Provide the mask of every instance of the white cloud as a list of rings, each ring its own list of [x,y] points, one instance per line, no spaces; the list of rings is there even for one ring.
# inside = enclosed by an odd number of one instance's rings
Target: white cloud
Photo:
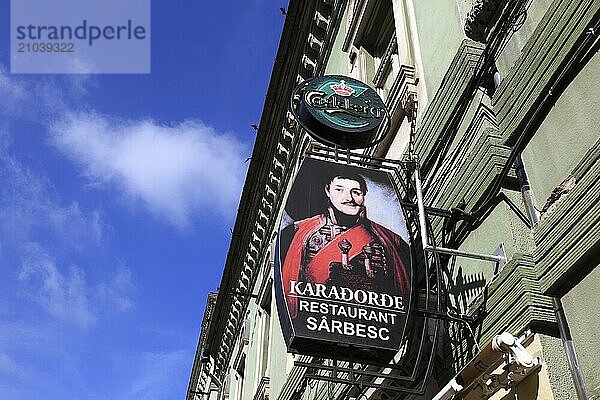
[[[40,77],[31,77],[27,79],[17,78],[13,75],[9,75],[4,65],[0,64],[0,115],[5,115],[11,118],[23,118],[44,123],[56,113],[66,109],[65,98],[70,97],[81,97],[81,88],[86,76],[72,78],[68,75],[61,77],[48,76]]]
[[[129,297],[133,287],[131,280],[131,271],[125,267],[119,267],[113,279],[107,283],[100,283],[97,288],[97,296],[99,300],[116,308],[116,310],[122,312],[130,310],[134,305],[133,300]]]
[[[96,81],[89,75],[70,75],[64,78],[19,79],[9,75],[0,63],[0,115],[30,119],[47,126],[50,132],[52,144],[82,168],[82,172],[90,179],[90,184],[115,187],[127,200],[140,201],[153,213],[181,228],[189,226],[195,216],[215,214],[232,221],[235,214],[246,170],[245,158],[250,154],[250,146],[243,143],[232,135],[221,133],[199,121],[189,120],[172,124],[160,124],[151,119],[133,120],[121,120],[91,112],[77,112],[73,104],[79,104]],[[78,206],[75,202],[72,206],[75,213]]]
[[[86,284],[84,270],[78,267],[60,268],[71,263],[64,258],[70,251],[83,252],[92,257],[102,244],[107,228],[98,210],[87,212],[75,201],[64,205],[51,182],[43,176],[27,168],[11,155],[8,135],[0,131],[0,231],[1,245],[0,262],[5,272],[9,272],[11,278],[16,277],[25,296],[39,305],[49,314],[58,319],[70,321],[81,328],[93,325],[97,317],[95,310],[101,310],[108,306],[119,312],[127,311],[134,306],[130,297],[131,287],[131,272],[125,267],[118,267],[114,276],[100,279],[90,285]],[[8,299],[0,303],[0,315],[8,313],[11,307]]]
[[[183,397],[185,390],[186,378],[189,374],[190,362],[190,354],[188,350],[176,350],[169,352],[145,352],[138,356],[133,360],[128,360],[133,364],[129,367],[137,371],[137,375],[132,381],[131,385],[122,397],[126,399],[139,398],[143,398],[149,400],[164,400],[173,398],[173,393],[179,390]]]
[[[52,126],[51,130],[55,146],[80,165],[84,173],[93,184],[114,185],[129,199],[140,200],[154,213],[181,227],[188,226],[193,215],[215,213],[230,219],[235,213],[247,165],[243,162],[250,149],[231,135],[220,133],[198,121],[192,120],[173,125],[160,124],[151,120],[118,121],[93,113],[70,113],[62,120]]]
[[[70,321],[81,327],[87,327],[95,323],[96,318],[90,309],[87,293],[84,271],[74,266],[71,267],[68,275],[63,275],[49,255],[37,244],[31,243],[26,246],[28,250],[28,254],[23,263],[18,275],[19,280],[26,284],[26,295],[41,306],[50,314],[55,317]]]
[[[0,112],[14,112],[20,105],[20,103],[28,97],[27,87],[20,82],[10,77],[7,72],[4,66],[0,63]]]
[[[131,280],[131,271],[124,267],[119,267],[111,280],[91,285],[87,283],[83,269],[73,265],[64,273],[49,253],[37,243],[31,242],[24,245],[22,251],[25,255],[17,276],[22,285],[21,295],[40,305],[48,314],[60,320],[69,321],[82,328],[86,328],[95,324],[99,311],[109,308],[111,314],[113,311],[124,312],[134,308],[134,303],[130,296],[133,288]]]
[[[78,249],[85,243],[99,243],[102,239],[106,228],[99,211],[84,212],[76,201],[69,204],[61,204],[53,186],[48,180],[26,168],[14,157],[9,153],[8,134],[0,132],[0,232],[4,242],[10,241],[14,244],[30,241],[32,236],[40,232],[50,233],[61,240],[61,242]]]
[[[49,333],[49,329],[38,320],[30,322],[18,321],[9,321],[9,317],[0,319],[0,352],[17,351],[31,351],[29,350],[37,351],[41,348],[49,348],[51,338],[55,332]],[[20,310],[14,310],[15,306],[13,306],[13,311],[16,315]]]
[[[30,374],[31,372],[29,367],[23,363],[19,362],[15,360],[6,353],[0,353],[0,372],[10,375],[16,375],[24,377]]]

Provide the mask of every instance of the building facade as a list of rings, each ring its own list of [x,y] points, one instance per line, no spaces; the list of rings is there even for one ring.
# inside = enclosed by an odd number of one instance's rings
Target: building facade
[[[455,399],[600,399],[600,375],[595,364],[600,361],[600,268],[600,100],[598,40],[600,29],[600,2],[592,0],[290,0],[218,295],[210,295],[187,393],[187,399]],[[506,262],[497,263],[472,258],[436,255],[443,272],[443,284],[436,294],[444,304],[444,315],[437,315],[441,329],[431,369],[421,393],[410,393],[345,382],[332,382],[306,377],[330,360],[288,353],[277,316],[273,288],[274,248],[285,199],[299,164],[314,142],[301,128],[290,109],[290,96],[297,85],[313,76],[336,74],[354,77],[376,89],[390,112],[390,134],[374,147],[354,152],[392,160],[406,160],[407,154],[418,156],[423,195],[435,243],[460,251],[501,256]],[[383,376],[369,382],[386,382],[386,368],[378,368]],[[298,362],[313,363],[313,371]]]

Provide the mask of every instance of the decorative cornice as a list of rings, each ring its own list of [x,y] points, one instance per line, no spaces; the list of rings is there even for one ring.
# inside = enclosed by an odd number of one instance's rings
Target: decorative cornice
[[[348,24],[348,28],[346,34],[342,48],[343,52],[349,52],[351,45],[353,45],[359,29],[360,23],[364,16],[370,1],[372,7],[373,1],[371,0],[355,0],[354,8],[350,12]]]
[[[400,65],[400,69],[396,76],[385,101],[386,107],[390,114],[390,125],[389,132],[392,133],[398,132],[400,126],[406,115],[406,112],[403,107],[407,99],[411,94],[416,96],[415,77],[415,67],[408,65]],[[376,146],[365,150],[365,154],[371,155],[382,156],[386,154],[394,138],[394,134],[388,134],[388,137]]]
[[[541,293],[539,281],[533,257],[525,254],[515,256],[487,286],[485,291],[472,303],[470,309],[474,310],[483,305],[484,300],[487,314],[483,322],[478,340],[480,344],[486,343],[501,330],[515,333],[520,333],[533,326],[540,326],[547,329],[555,323],[554,313],[551,298]]]
[[[214,321],[209,332],[211,354],[215,360],[216,376],[222,379],[230,362],[236,339],[241,329],[250,297],[246,295],[230,295],[231,292],[250,294],[265,263],[285,190],[303,142],[287,100],[296,84],[316,74],[323,68],[324,60],[338,26],[344,0],[332,1],[319,0],[316,5],[294,0],[289,5],[285,26],[262,115],[257,138],[241,200],[232,240],[221,283]]]
[[[457,165],[455,174],[449,180],[442,195],[430,200],[426,204],[445,209],[456,207],[458,203],[464,200],[467,204],[466,213],[477,207],[490,188],[497,176],[501,171],[510,153],[510,149],[502,144],[500,134],[494,128],[487,128],[482,133],[466,158],[461,164]],[[441,228],[441,220],[436,218],[433,222],[434,231],[439,232]],[[430,193],[426,193],[427,198]]]
[[[208,337],[209,326],[216,302],[217,294],[215,293],[209,293],[201,326],[201,330],[189,382],[188,387],[187,398],[193,398],[192,391],[201,392],[207,390],[207,383],[209,378],[210,364],[206,362],[203,362],[204,353]]]
[[[425,111],[417,129],[415,141],[415,150],[422,160],[426,160],[434,148],[447,140],[447,127],[455,113],[456,108],[463,97],[472,97],[470,83],[477,69],[484,46],[465,38],[461,44],[455,56],[450,64],[439,88]]]
[[[255,395],[254,394],[253,400],[269,400],[270,392],[269,394],[270,382],[270,378],[265,376],[266,377],[262,377],[258,385]]]
[[[571,288],[594,264],[589,258],[600,251],[600,194],[596,189],[600,183],[600,144],[596,143],[571,174],[577,183],[554,207],[532,231],[536,248],[530,255],[515,256],[487,286],[486,308],[489,313],[482,326],[481,344],[502,329],[517,332],[531,326],[553,327],[554,321],[551,297]],[[525,47],[520,58],[516,63],[495,94],[494,101],[502,137],[497,139],[498,151],[505,153],[508,148],[502,144],[511,143],[519,132],[518,127],[527,120],[529,111],[534,108],[551,75],[555,74],[576,40],[583,32],[584,28],[600,8],[600,3],[589,0],[566,1],[556,0],[552,4]],[[460,184],[469,185],[482,179],[479,171],[477,178],[457,175],[456,181],[448,185],[454,193],[461,194]],[[446,196],[440,207],[452,206],[452,196]],[[483,295],[472,304],[473,311],[483,303]]]
[[[388,70],[392,67],[392,57],[395,52],[397,53],[397,39],[395,35],[394,35],[388,45],[381,59],[378,67],[372,80],[375,87],[382,87],[384,83],[384,79]]]
[[[488,313],[483,323],[480,342],[484,343],[499,331],[504,330],[518,333],[528,327],[540,326],[551,329],[555,322],[551,296],[558,295],[574,286],[578,281],[578,277],[597,265],[597,261],[590,258],[600,252],[600,192],[596,189],[600,184],[600,139],[572,172],[578,182],[565,198],[560,201],[557,208],[534,228],[534,239],[537,246],[532,254],[516,255],[487,286],[486,295],[482,294],[472,303],[470,310],[476,310],[485,300]]]
[[[585,31],[588,24],[600,10],[600,3],[596,0],[555,0],[551,5],[524,47],[519,57],[496,91],[493,98],[494,108],[505,143],[512,143],[521,132],[524,125],[528,122],[531,112],[547,93],[549,83],[560,71],[563,63],[570,53],[579,38]]]
[[[476,177],[482,173],[485,168],[501,168],[511,149],[501,144],[501,137],[497,130],[494,113],[484,102],[478,102],[473,117],[454,147],[452,151],[441,164],[438,174],[430,179],[436,181],[430,184],[427,191],[427,197],[432,204],[437,204],[441,207],[448,208],[456,206],[457,202],[467,194],[463,192],[455,193],[459,187],[464,187],[465,176],[472,176]]]
[[[596,266],[598,261],[593,259],[600,250],[600,190],[600,141],[597,142],[574,170],[572,174],[576,181],[575,186],[563,197],[550,214],[544,217],[534,230],[534,238],[536,245],[535,255],[541,281],[541,291],[560,294],[563,285],[567,279],[572,283],[566,287],[570,288],[577,280],[573,278]]]

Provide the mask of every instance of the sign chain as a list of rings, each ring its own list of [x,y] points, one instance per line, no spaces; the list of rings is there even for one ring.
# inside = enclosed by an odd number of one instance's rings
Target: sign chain
[[[416,99],[416,93],[409,93],[404,104],[404,109],[407,118],[410,123],[410,129],[408,151],[409,158],[411,161],[415,160],[415,141],[416,123],[418,103]]]

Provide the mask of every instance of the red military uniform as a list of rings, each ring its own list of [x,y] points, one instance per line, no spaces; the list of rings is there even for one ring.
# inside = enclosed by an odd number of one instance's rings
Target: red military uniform
[[[365,246],[378,246],[383,249],[383,258],[378,264],[378,273],[385,274],[385,288],[373,288],[394,295],[408,295],[410,288],[410,276],[405,264],[410,263],[409,248],[405,241],[394,232],[366,218],[362,218],[357,224],[351,227],[340,226],[325,215],[318,215],[295,223],[296,232],[287,251],[282,269],[282,280],[286,300],[291,317],[295,318],[298,312],[297,299],[290,295],[290,281],[300,281],[325,284],[331,283],[331,272],[334,265],[340,263],[341,249],[347,242],[351,246],[347,252],[348,269],[353,270],[354,282],[359,281],[358,285],[364,285],[368,288],[373,286],[374,280],[365,275]]]

